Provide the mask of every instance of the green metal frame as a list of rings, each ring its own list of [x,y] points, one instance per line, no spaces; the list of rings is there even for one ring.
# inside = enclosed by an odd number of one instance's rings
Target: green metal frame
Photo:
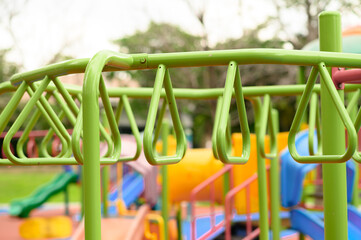
[[[290,131],[289,148],[292,155],[298,162],[324,162],[325,204],[326,239],[347,239],[347,220],[345,194],[346,187],[344,166],[343,162],[356,155],[357,135],[355,130],[361,123],[359,116],[353,124],[343,104],[343,90],[336,91],[327,68],[336,67],[361,68],[361,56],[356,54],[272,49],[244,49],[239,50],[206,51],[198,52],[154,54],[124,54],[108,51],[101,51],[92,58],[75,60],[50,65],[36,70],[14,75],[9,83],[0,83],[0,93],[15,92],[0,116],[0,132],[4,131],[20,102],[23,95],[28,92],[30,98],[4,139],[4,150],[9,159],[0,159],[0,165],[9,165],[84,164],[84,190],[85,233],[86,239],[100,239],[100,164],[109,164],[135,159],[140,148],[136,135],[138,149],[134,157],[120,159],[121,140],[117,125],[120,110],[115,114],[108,98],[120,98],[132,125],[135,126],[128,107],[126,98],[151,98],[151,106],[148,114],[145,137],[143,143],[147,158],[153,164],[166,164],[179,162],[185,154],[185,139],[175,100],[180,98],[193,99],[219,99],[218,123],[214,130],[213,151],[225,163],[245,163],[250,150],[248,123],[245,113],[244,98],[250,99],[254,107],[256,119],[257,148],[260,208],[260,217],[261,239],[268,239],[268,214],[265,157],[275,159],[274,151],[273,112],[269,98],[276,95],[281,96],[302,95],[299,107]],[[43,151],[44,158],[24,158],[24,154],[17,158],[11,151],[10,142],[14,135],[26,121],[34,107],[38,108],[27,126],[27,131],[32,128],[37,117],[44,116],[52,130],[61,139],[63,150],[58,156],[52,157]],[[238,66],[247,64],[274,64],[308,66],[314,67],[306,85],[288,86],[276,86],[242,87]],[[328,119],[337,119],[331,123],[325,122],[326,117],[321,117],[323,130],[321,134],[322,150],[307,158],[298,155],[294,145],[295,137],[307,105],[311,98],[315,98],[313,94],[321,94],[321,115],[332,114]],[[228,65],[226,84],[224,88],[214,89],[173,89],[169,72],[171,68],[209,66]],[[101,73],[108,71],[143,70],[141,69],[158,69],[154,88],[131,89],[127,88],[116,88],[106,89]],[[177,155],[161,157],[155,154],[153,133],[159,135],[158,126],[162,118],[160,112],[155,131],[156,117],[160,97],[164,99],[164,110],[168,104],[170,110],[177,140]],[[237,106],[244,142],[242,159],[229,156],[227,151],[229,144],[227,132],[229,104],[232,97],[236,98]],[[320,15],[320,32],[321,50],[340,51],[337,47],[333,48],[331,42],[338,39],[339,15],[332,12]],[[62,84],[56,77],[72,73],[85,73],[83,88]],[[348,134],[348,147],[346,151],[339,138],[330,138],[323,135],[328,131],[344,131],[342,124],[346,127]],[[62,110],[58,115],[53,111],[47,102],[43,92],[49,92],[57,101],[63,99],[67,104],[60,104]],[[110,129],[110,135],[105,133],[99,119],[99,97],[102,101]],[[267,125],[272,139],[271,154],[267,155],[264,150],[264,137]],[[99,157],[99,146],[101,137],[108,142],[109,151],[105,156]],[[67,132],[61,121],[65,117],[69,118],[74,127],[72,135]],[[345,91],[356,91],[361,85],[346,85]],[[318,70],[322,78],[321,85],[315,84]],[[79,109],[75,103],[74,98],[82,103]],[[17,152],[22,152],[23,138]],[[83,150],[79,149],[81,138],[83,142]],[[312,119],[318,117],[311,110]],[[133,133],[137,135],[137,131],[134,126]],[[323,128],[332,123],[333,127]],[[259,97],[264,97],[263,105]],[[338,139],[330,144],[330,139]],[[277,208],[272,205],[272,213]]]
[[[230,164],[244,164],[248,161],[250,154],[250,134],[247,117],[243,94],[242,89],[241,80],[237,63],[233,61],[229,63],[223,96],[222,105],[217,126],[216,135],[216,139],[217,153],[220,160],[225,163]],[[242,157],[233,156],[229,156],[228,152],[230,148],[227,139],[229,112],[232,96],[232,90],[234,87],[239,120],[242,134]]]

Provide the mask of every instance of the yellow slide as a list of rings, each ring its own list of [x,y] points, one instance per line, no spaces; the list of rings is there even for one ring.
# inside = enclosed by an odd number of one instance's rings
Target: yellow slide
[[[214,158],[211,149],[188,149],[184,158],[179,163],[168,166],[168,176],[170,187],[169,193],[170,201],[173,204],[190,200],[190,193],[193,188],[224,167],[224,164],[220,161]],[[251,155],[249,161],[244,165],[234,165],[234,186],[237,186],[253,175],[257,170],[256,136],[251,133]],[[252,201],[251,208],[251,212],[258,212],[258,185],[257,180],[252,183],[250,192]],[[232,135],[232,142],[234,154],[239,156],[242,151],[242,139],[241,134],[236,133]],[[242,191],[236,195],[236,207],[238,214],[245,214],[245,192]],[[221,178],[215,183],[216,191],[216,199],[219,203],[223,203],[223,178]],[[280,153],[287,145],[288,132],[284,132],[278,134],[278,149]],[[175,152],[176,144],[173,136],[170,136],[168,140],[169,150],[170,155]],[[196,197],[200,201],[209,199],[209,190],[207,188]],[[269,140],[267,137],[265,141],[266,149],[269,148]],[[157,145],[158,149],[162,149],[160,145]],[[266,164],[269,165],[269,160],[266,160]]]

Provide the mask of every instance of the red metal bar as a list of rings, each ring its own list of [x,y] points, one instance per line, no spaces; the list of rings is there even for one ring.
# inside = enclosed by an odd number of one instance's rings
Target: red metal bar
[[[205,239],[213,233],[223,226],[223,222],[216,225],[215,202],[215,189],[214,182],[220,177],[229,171],[230,184],[233,188],[233,171],[232,165],[227,165],[217,172],[198,185],[192,190],[190,195],[191,211],[191,235],[193,240],[197,240],[196,229],[196,207],[195,205],[196,201],[196,197],[198,193],[210,185],[210,208],[211,216],[210,214],[211,227],[209,231],[202,235],[199,239]]]
[[[225,214],[226,214],[225,219],[226,220],[225,227],[226,227],[225,232],[226,236],[225,237],[226,240],[231,240],[231,230],[232,210],[232,205],[231,203],[235,194],[236,194],[257,179],[258,177],[257,173],[255,173],[249,178],[243,182],[239,185],[229,191],[226,196],[225,201],[225,205],[226,209]]]
[[[27,142],[26,151],[27,154],[29,158],[33,158],[38,157],[38,151],[35,139],[35,137],[29,137],[29,141]]]
[[[248,185],[245,187],[246,193],[246,225],[246,231],[247,235],[251,234],[252,230],[251,210],[250,192],[250,185]]]
[[[44,137],[45,137],[48,132],[48,130],[34,130],[29,133],[29,139],[26,146],[26,153],[29,158],[38,157],[38,149],[36,143],[35,138]],[[60,151],[53,151],[58,148],[61,143],[60,144],[60,139],[55,135],[53,136],[55,136],[54,140],[52,144],[52,153],[54,156]],[[13,139],[17,139],[21,137],[23,135],[23,131],[17,131],[13,137]],[[6,136],[7,132],[3,132],[2,134],[1,132],[0,138],[4,138]],[[72,134],[73,130],[69,129],[70,130],[67,130],[69,134]],[[10,145],[10,148],[14,154],[14,150],[12,145]],[[2,156],[5,157],[5,155],[2,148]]]
[[[204,234],[199,238],[197,239],[200,240],[206,240],[215,232],[222,228],[224,224],[223,221],[221,222],[216,225],[211,229]]]
[[[210,185],[210,199],[212,199],[210,206],[211,216],[210,214],[211,218],[210,220],[211,222],[211,231],[212,231],[214,226],[215,226],[216,223],[215,216],[216,218],[215,213],[215,201],[212,200],[215,199],[215,191],[214,180]]]
[[[255,173],[249,178],[240,184],[229,191],[226,196],[225,201],[225,239],[227,240],[231,240],[231,231],[232,211],[232,207],[233,203],[232,202],[235,195],[239,192],[244,189],[246,190],[246,224],[247,236],[243,239],[251,239],[259,235],[259,228],[252,232],[251,233],[252,225],[251,212],[251,208],[250,203],[251,205],[250,196],[250,192],[249,188],[251,183],[255,181],[258,177],[257,173]],[[267,172],[270,168],[271,167],[267,167]]]
[[[258,236],[259,236],[260,232],[260,228],[258,228],[256,229],[244,238],[242,239],[245,240],[251,240]]]
[[[344,87],[344,83],[349,83],[360,84],[361,82],[361,69],[352,69],[346,70],[342,68],[332,68],[332,79],[337,89],[343,89]]]

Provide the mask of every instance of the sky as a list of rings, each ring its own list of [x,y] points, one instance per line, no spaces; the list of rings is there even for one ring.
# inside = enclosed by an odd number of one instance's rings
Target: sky
[[[104,49],[116,51],[120,50],[111,41],[133,33],[138,30],[145,30],[150,21],[171,23],[181,26],[184,30],[193,34],[200,34],[203,30],[185,0],[104,0],[100,1],[90,0],[28,0],[24,5],[24,0],[5,0],[10,2],[8,9],[16,10],[18,14],[14,17],[11,26],[7,26],[6,22],[0,28],[1,37],[0,48],[7,48],[15,45],[15,49],[9,55],[9,60],[23,64],[23,70],[30,70],[42,66],[52,59],[53,55],[61,50],[65,54],[78,58],[91,57],[97,52]],[[276,11],[272,0],[190,0],[194,9],[206,9],[205,19],[207,31],[211,45],[229,38],[241,37],[244,29],[251,28],[264,21],[268,15],[274,15]],[[295,33],[301,31],[299,22],[305,17],[296,12],[289,11],[283,17],[287,19],[297,19],[297,21],[286,21],[291,32]],[[346,19],[346,25],[356,25],[355,19]],[[272,35],[272,29],[263,33],[265,39]],[[10,27],[15,38],[5,28]]]

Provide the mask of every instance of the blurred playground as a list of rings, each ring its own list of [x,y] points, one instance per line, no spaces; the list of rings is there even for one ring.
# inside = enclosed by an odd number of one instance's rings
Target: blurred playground
[[[144,240],[249,239],[318,240],[361,239],[360,180],[361,146],[360,140],[361,114],[360,102],[361,92],[361,26],[342,29],[340,12],[325,11],[319,14],[319,37],[305,44],[301,50],[290,50],[275,48],[253,48],[189,51],[181,52],[123,53],[107,50],[99,51],[90,58],[81,58],[55,62],[33,70],[13,74],[9,80],[0,83],[0,95],[6,98],[0,112],[0,239],[12,240],[31,239],[95,240],[104,239]],[[247,75],[259,73],[248,66],[294,67],[296,74],[284,74],[283,78],[293,76],[292,84],[268,84],[247,79]],[[222,77],[217,84],[191,86],[180,82],[181,77],[189,77],[192,71],[203,76],[210,81],[219,81],[213,76]],[[107,79],[122,75],[148,82],[144,86],[112,85]],[[80,85],[65,82],[68,76],[81,80]],[[284,103],[295,108],[292,113]]]

